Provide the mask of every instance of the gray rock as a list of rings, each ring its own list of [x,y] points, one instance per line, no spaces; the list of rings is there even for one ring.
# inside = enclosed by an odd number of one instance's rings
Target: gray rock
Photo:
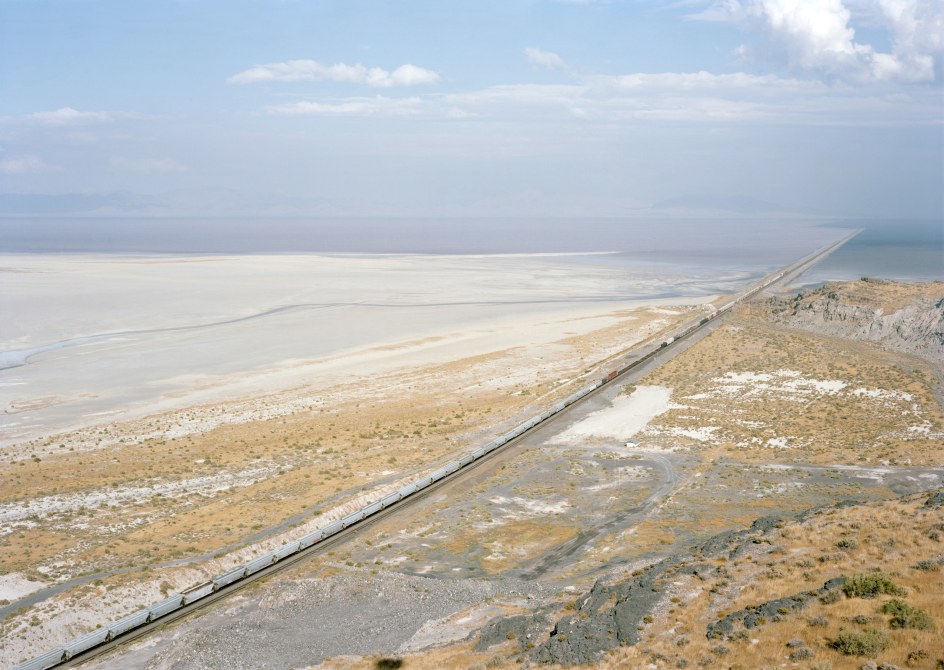
[[[838,577],[828,581],[818,590],[802,592],[787,597],[773,600],[737,611],[708,626],[706,636],[710,639],[726,639],[734,632],[736,624],[740,624],[747,629],[752,629],[769,621],[779,620],[784,611],[791,613],[802,610],[809,601],[819,599],[829,592],[839,588],[846,581],[846,577]]]
[[[924,504],[924,508],[935,509],[944,506],[944,489],[941,489],[931,494]]]
[[[678,555],[666,559],[650,567],[641,574],[611,585],[598,581],[586,595],[577,601],[577,613],[565,616],[556,622],[548,640],[531,651],[529,658],[538,663],[569,665],[586,664],[597,662],[606,651],[615,647],[635,645],[639,640],[639,630],[644,618],[664,596],[664,582],[670,581],[680,574],[688,574],[706,578],[718,575],[718,569],[707,563]],[[773,516],[757,519],[749,529],[728,532],[712,537],[694,551],[695,556],[711,557],[719,555],[735,556],[759,537],[783,525],[783,517]]]
[[[508,617],[498,617],[488,622],[482,630],[480,637],[475,646],[475,651],[484,651],[493,646],[513,640],[517,641],[520,650],[524,651],[531,640],[544,632],[549,622],[543,611],[538,613]]]
[[[767,300],[772,320],[789,326],[823,334],[876,343],[883,348],[920,356],[944,363],[944,297],[916,299],[913,303],[886,315],[880,306],[845,300],[840,285],[827,284],[821,288],[799,292],[794,296]]]

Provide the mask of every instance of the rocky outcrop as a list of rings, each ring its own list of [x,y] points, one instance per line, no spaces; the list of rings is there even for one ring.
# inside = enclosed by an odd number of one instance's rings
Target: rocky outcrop
[[[521,652],[533,662],[544,664],[576,665],[597,662],[607,650],[636,644],[646,617],[665,596],[668,585],[682,574],[695,575],[706,579],[718,576],[718,569],[705,562],[706,558],[724,556],[729,559],[739,554],[746,545],[758,542],[772,530],[783,525],[784,519],[776,515],[757,519],[749,529],[721,533],[686,554],[669,557],[626,579],[615,583],[598,582],[571,607],[572,614],[565,614],[551,628],[549,637],[542,643],[535,646],[532,642],[543,636],[550,624],[545,612],[492,619],[484,628],[476,646],[479,651],[516,638]]]
[[[883,348],[916,355],[944,363],[944,284],[931,285],[930,295],[914,295],[906,303],[889,308],[882,295],[892,292],[895,283],[870,280],[859,282],[828,284],[820,288],[801,291],[790,297],[770,299],[767,303],[769,318],[777,323],[822,334],[876,343]]]
[[[709,639],[726,638],[732,635],[735,630],[735,624],[740,624],[746,629],[751,629],[769,621],[776,622],[781,620],[783,616],[803,609],[808,602],[825,597],[827,593],[840,587],[846,582],[846,577],[837,577],[826,582],[820,589],[801,592],[788,597],[773,600],[743,609],[728,615],[708,626],[706,634]]]

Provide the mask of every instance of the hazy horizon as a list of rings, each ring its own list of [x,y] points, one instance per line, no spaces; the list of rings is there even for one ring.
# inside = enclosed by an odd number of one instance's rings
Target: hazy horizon
[[[839,0],[785,4],[773,0],[525,1],[372,3],[362,0],[267,4],[215,0],[139,2],[0,1],[0,214],[76,216],[572,216],[701,216],[936,218],[944,214],[944,157],[942,76],[944,7],[920,0]]]

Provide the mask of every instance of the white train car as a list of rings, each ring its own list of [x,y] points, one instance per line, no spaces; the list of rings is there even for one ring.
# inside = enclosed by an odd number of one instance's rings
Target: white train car
[[[240,566],[215,577],[212,580],[217,590],[241,579],[246,576],[246,570],[245,566]]]
[[[183,605],[183,596],[180,594],[176,594],[150,607],[150,609],[153,620],[157,619],[176,610],[181,608]]]
[[[68,660],[88,650],[112,639],[112,632],[106,627],[102,627],[73,640],[63,647],[63,659]]]
[[[64,649],[59,648],[40,655],[15,666],[13,670],[47,670],[66,660]]]
[[[279,561],[299,551],[299,541],[295,541],[284,545],[272,553],[276,561]]]
[[[380,502],[381,508],[386,509],[386,508],[402,499],[402,495],[398,492],[394,492],[382,498]]]
[[[252,575],[270,565],[275,561],[274,556],[270,553],[259,557],[251,561],[245,565],[246,571],[246,576]]]
[[[131,614],[112,623],[108,628],[113,638],[116,637],[128,631],[150,622],[153,616],[149,608]]]
[[[208,581],[182,593],[183,597],[183,604],[189,604],[197,601],[209,595],[214,592],[214,584],[212,581]]]
[[[323,530],[319,529],[306,535],[299,540],[299,546],[301,550],[311,546],[319,542],[324,538]]]

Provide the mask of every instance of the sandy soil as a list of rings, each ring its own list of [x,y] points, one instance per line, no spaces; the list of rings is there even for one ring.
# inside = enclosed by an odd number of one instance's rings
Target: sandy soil
[[[611,406],[597,411],[571,426],[555,438],[556,443],[595,437],[602,438],[613,438],[624,441],[632,437],[647,426],[650,420],[668,410],[671,389],[657,386],[641,386],[636,388],[629,394],[615,398]]]

